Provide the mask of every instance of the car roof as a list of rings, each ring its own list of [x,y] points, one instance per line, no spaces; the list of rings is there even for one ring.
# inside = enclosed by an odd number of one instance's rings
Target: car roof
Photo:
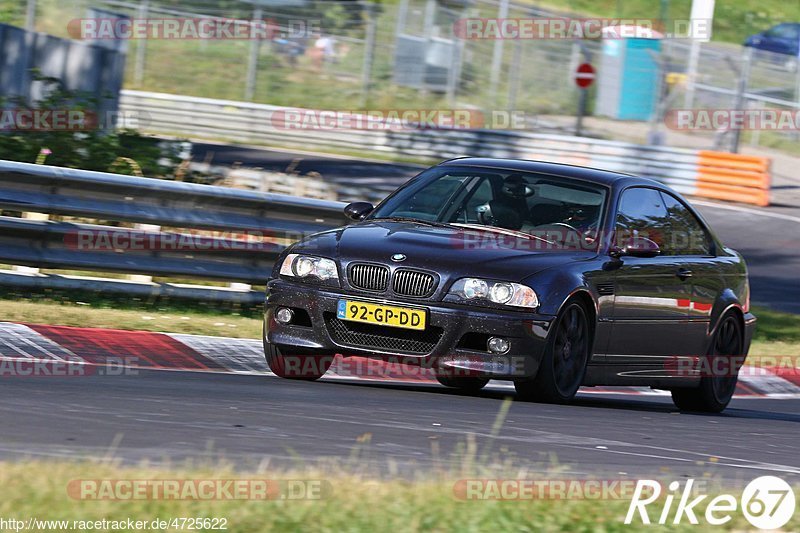
[[[439,165],[458,166],[474,166],[504,170],[510,170],[542,173],[551,175],[578,179],[608,186],[627,186],[637,184],[669,189],[657,181],[625,173],[567,164],[531,160],[469,157],[463,157],[444,161]]]

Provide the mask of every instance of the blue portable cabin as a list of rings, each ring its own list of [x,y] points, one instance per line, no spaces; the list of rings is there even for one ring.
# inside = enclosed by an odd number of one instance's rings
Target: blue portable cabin
[[[630,26],[616,26],[603,29],[603,42],[598,71],[598,85],[595,109],[595,115],[605,116],[622,120],[648,121],[656,110],[658,102],[661,75],[658,59],[661,53],[661,34],[649,28]]]

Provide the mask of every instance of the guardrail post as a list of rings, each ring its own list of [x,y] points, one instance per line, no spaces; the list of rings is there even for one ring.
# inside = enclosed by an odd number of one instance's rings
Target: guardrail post
[[[22,218],[31,220],[42,221],[49,221],[49,215],[47,214],[35,212],[22,212]],[[12,266],[12,270],[23,273],[28,274],[38,274],[41,270],[37,267],[17,265]]]
[[[149,275],[134,274],[130,274],[127,276],[130,281],[141,283],[153,283],[153,277]],[[140,224],[136,223],[138,224],[134,224],[134,229],[145,232],[160,232],[162,226],[150,224]]]

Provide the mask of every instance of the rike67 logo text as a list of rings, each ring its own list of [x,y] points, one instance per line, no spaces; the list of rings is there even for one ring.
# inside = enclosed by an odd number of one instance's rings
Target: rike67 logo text
[[[685,520],[692,524],[700,524],[702,518],[707,525],[722,525],[732,520],[735,513],[741,512],[750,524],[758,529],[771,530],[783,527],[793,516],[796,504],[794,492],[788,483],[776,476],[762,476],[751,481],[744,489],[739,499],[730,494],[721,494],[709,499],[708,495],[697,495],[693,489],[694,479],[688,479],[682,488],[679,481],[670,482],[666,494],[660,482],[653,480],[638,480],[624,523],[661,524],[681,524]]]

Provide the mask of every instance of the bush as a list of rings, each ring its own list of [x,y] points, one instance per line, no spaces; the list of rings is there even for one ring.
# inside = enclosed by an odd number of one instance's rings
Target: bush
[[[179,161],[177,154],[177,143],[168,144],[156,138],[142,135],[135,130],[125,129],[117,131],[110,129],[94,128],[77,131],[52,130],[24,131],[17,130],[3,131],[0,125],[0,159],[32,163],[36,162],[43,150],[50,151],[45,160],[48,165],[133,175],[139,168],[144,175],[150,177],[172,178]],[[0,100],[0,109],[24,111],[73,110],[99,116],[98,110],[102,108],[97,98],[79,92],[66,89],[59,79],[37,76],[36,80],[45,84],[45,97],[31,105],[20,97]],[[120,158],[136,161],[134,165]]]

